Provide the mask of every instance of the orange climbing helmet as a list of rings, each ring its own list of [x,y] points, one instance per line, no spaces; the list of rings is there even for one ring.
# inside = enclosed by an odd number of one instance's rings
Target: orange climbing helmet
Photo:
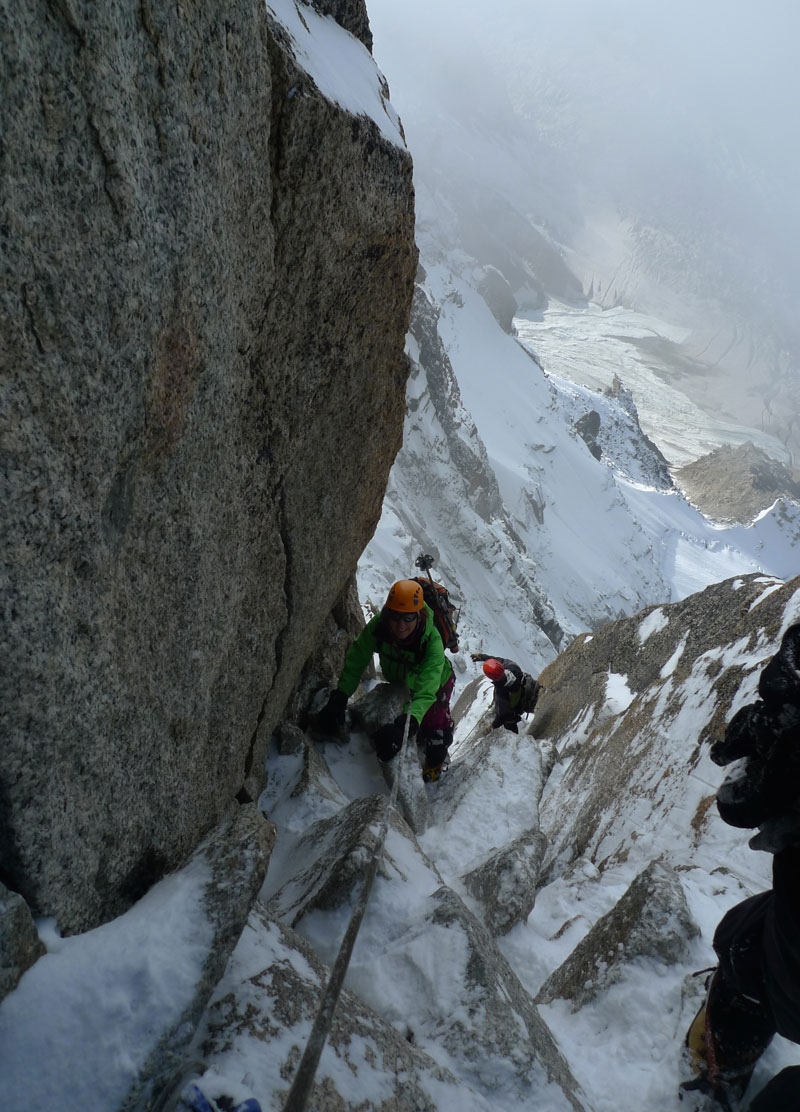
[[[496,682],[502,679],[505,674],[505,668],[497,659],[489,658],[483,665],[483,672],[492,682]]]
[[[403,613],[418,613],[422,611],[424,603],[422,586],[414,580],[400,580],[391,587],[385,605],[385,609]]]

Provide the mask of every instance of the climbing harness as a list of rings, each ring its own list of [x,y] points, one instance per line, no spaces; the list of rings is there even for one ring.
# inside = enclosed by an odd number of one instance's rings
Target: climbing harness
[[[377,843],[367,867],[363,884],[325,988],[311,1033],[284,1107],[284,1112],[304,1112],[308,1101],[323,1048],[328,1036],[349,963],[374,880],[381,862],[391,813],[395,806],[407,748],[411,715],[410,706],[405,721],[402,745],[398,754],[395,778],[384,811],[383,821]]]

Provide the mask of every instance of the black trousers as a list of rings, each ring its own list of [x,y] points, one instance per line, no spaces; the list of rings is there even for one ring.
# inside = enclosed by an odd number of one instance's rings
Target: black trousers
[[[719,1068],[729,1074],[747,1070],[766,1048],[776,1032],[793,1041],[800,1042],[800,849],[792,847],[776,855],[773,864],[773,889],[744,901],[730,910],[719,923],[712,943],[720,962],[709,991],[707,1014]],[[800,1067],[793,1067],[774,1078],[751,1105],[751,1112],[796,1112],[800,1107]]]

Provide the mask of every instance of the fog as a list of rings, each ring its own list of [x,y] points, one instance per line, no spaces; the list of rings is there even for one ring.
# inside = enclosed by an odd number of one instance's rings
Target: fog
[[[796,119],[800,102],[800,71],[795,58],[800,35],[800,6],[792,0],[680,0],[663,6],[641,0],[563,0],[545,5],[532,0],[505,0],[486,7],[452,0],[368,0],[375,56],[387,78],[414,158],[418,197],[418,234],[424,255],[455,245],[504,271],[523,306],[546,296],[577,297],[581,289],[598,299],[656,312],[692,330],[685,354],[726,370],[733,388],[728,401],[748,423],[770,424],[799,460],[800,346],[795,290],[800,244],[800,146]],[[577,282],[573,287],[538,236],[556,245]]]

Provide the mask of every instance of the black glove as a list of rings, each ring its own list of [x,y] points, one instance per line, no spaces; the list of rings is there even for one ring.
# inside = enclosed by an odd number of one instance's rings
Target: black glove
[[[472,653],[470,657],[472,661],[477,662],[481,662],[490,659],[486,654],[478,653]]]
[[[712,743],[709,754],[716,765],[724,766],[738,759],[767,753],[774,743],[777,732],[763,702],[757,701],[741,708],[733,717],[727,727],[723,738]]]
[[[318,714],[318,724],[321,729],[335,731],[341,728],[345,723],[345,713],[348,700],[348,696],[337,688],[332,691],[326,704]]]
[[[394,758],[401,749],[405,727],[406,715],[401,713],[392,723],[381,726],[372,737],[372,741],[379,760],[387,762]],[[413,738],[417,734],[418,724],[412,715],[409,724],[409,737]]]

